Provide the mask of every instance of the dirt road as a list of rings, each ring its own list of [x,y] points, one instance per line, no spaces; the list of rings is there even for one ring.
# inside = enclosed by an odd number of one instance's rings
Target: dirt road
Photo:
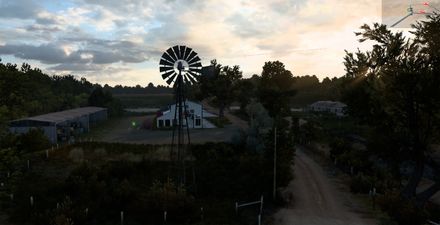
[[[274,215],[274,224],[287,225],[372,225],[377,223],[372,219],[365,218],[360,214],[354,212],[355,207],[352,199],[350,199],[349,194],[343,192],[337,188],[335,182],[329,179],[323,169],[303,152],[300,147],[297,151],[295,162],[295,179],[289,185],[285,192],[293,192],[293,198],[291,203],[288,208],[283,208]]]

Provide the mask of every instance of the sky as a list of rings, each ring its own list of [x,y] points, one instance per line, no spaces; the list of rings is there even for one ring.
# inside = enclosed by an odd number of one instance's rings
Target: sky
[[[84,77],[94,83],[108,84],[137,85],[145,86],[150,82],[157,84],[166,85],[159,74],[159,60],[164,51],[173,45],[187,45],[199,54],[203,65],[208,65],[213,58],[223,65],[240,65],[245,78],[261,72],[264,62],[278,60],[284,63],[295,76],[315,75],[319,78],[341,76],[345,74],[343,64],[344,50],[368,49],[372,43],[360,43],[354,34],[362,24],[384,23],[391,24],[407,14],[408,5],[412,4],[417,11],[424,9],[429,12],[430,8],[422,5],[423,1],[400,0],[223,0],[64,0],[0,0],[0,57],[3,63],[9,62],[19,64],[26,62],[51,75],[55,74],[60,75],[71,74],[80,77]],[[410,24],[419,19],[423,19],[423,15],[414,15],[393,30],[407,32]],[[431,4],[436,5],[440,0],[434,0]]]

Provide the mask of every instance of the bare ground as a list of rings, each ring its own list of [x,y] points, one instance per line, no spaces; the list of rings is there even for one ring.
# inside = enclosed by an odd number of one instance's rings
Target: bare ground
[[[358,212],[361,207],[351,198],[349,194],[340,190],[335,182],[327,177],[323,169],[299,148],[295,158],[295,166],[294,170],[295,178],[286,189],[284,194],[289,197],[289,191],[294,196],[289,206],[278,211],[274,216],[274,224],[287,225],[371,225],[376,224],[375,220],[362,213]]]

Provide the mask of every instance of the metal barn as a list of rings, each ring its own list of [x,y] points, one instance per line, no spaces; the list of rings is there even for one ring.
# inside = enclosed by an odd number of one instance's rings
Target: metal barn
[[[42,129],[50,141],[54,143],[71,141],[76,135],[90,131],[90,126],[99,122],[107,119],[107,109],[98,107],[84,107],[41,115],[15,120],[9,123],[10,132],[19,134],[26,133],[32,129]]]

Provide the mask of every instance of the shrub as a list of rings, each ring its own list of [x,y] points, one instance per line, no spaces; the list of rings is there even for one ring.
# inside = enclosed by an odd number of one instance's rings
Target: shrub
[[[369,177],[363,175],[363,174],[359,174],[357,175],[351,179],[350,186],[350,191],[354,193],[369,193],[369,192],[372,187],[371,179],[369,179]]]
[[[43,131],[39,129],[32,129],[26,133],[19,136],[18,139],[17,149],[21,151],[23,151],[30,152],[43,150],[48,148],[52,145],[48,139],[45,135]]]
[[[82,162],[84,159],[84,150],[83,152],[82,148],[76,148],[72,149],[69,153],[69,158],[74,162]]]
[[[402,198],[399,193],[395,192],[388,192],[383,195],[378,197],[377,202],[380,207],[384,211],[393,219],[400,225],[422,225],[426,223],[427,218],[427,214],[424,210],[419,208],[411,201]]]

